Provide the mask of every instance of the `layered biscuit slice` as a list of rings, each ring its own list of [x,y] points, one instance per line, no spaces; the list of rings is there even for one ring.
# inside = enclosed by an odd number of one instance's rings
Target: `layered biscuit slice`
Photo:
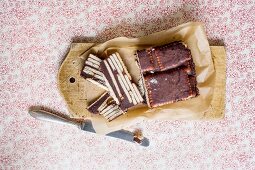
[[[115,53],[111,55],[101,63],[101,69],[105,77],[105,83],[106,85],[109,90],[110,94],[116,102],[124,112],[128,110],[127,109],[140,103],[144,101],[135,83],[133,83],[131,77],[126,68],[121,58],[118,53]]]
[[[88,109],[91,113],[95,114],[99,114],[103,116],[109,121],[113,120],[113,119],[118,117],[119,116],[123,114],[123,112],[115,102],[111,96],[110,96],[108,92],[105,92],[105,93],[100,96],[102,97],[100,97],[88,107]]]
[[[82,76],[87,80],[94,84],[95,84],[100,87],[106,90],[108,90],[105,84],[104,78],[100,68],[100,63],[101,65],[102,60],[96,56],[92,54],[89,54],[89,55],[86,61],[85,60],[85,65],[81,73],[81,77]]]
[[[121,58],[118,53],[114,53],[104,60],[102,60],[99,67],[102,74],[104,84],[107,88],[107,92],[105,93],[97,100],[88,107],[89,111],[96,114],[98,113],[102,115],[109,121],[110,121],[127,112],[128,109],[134,106],[143,102],[144,100],[137,86],[133,81],[124,64]]]

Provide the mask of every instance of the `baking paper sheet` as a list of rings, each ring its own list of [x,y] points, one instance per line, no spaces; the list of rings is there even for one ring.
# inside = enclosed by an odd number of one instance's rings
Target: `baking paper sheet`
[[[135,56],[136,50],[153,46],[157,46],[167,44],[171,42],[180,40],[186,43],[191,52],[196,68],[195,66],[197,77],[198,87],[200,95],[197,97],[186,101],[182,101],[151,109],[145,106],[143,107],[130,110],[125,114],[110,122],[107,122],[103,116],[91,114],[86,118],[91,119],[94,127],[98,133],[104,134],[115,130],[124,129],[133,124],[142,120],[147,119],[175,120],[184,119],[182,120],[193,119],[203,119],[206,113],[210,108],[211,102],[213,97],[216,73],[214,68],[214,64],[211,55],[211,51],[202,23],[194,22],[189,22],[170,29],[155,33],[147,36],[136,38],[119,37],[100,44],[95,44],[88,50],[87,50],[80,55],[79,58],[85,61],[88,55],[91,53],[95,54],[100,57],[105,57],[109,54],[118,51],[133,79],[136,84],[140,76],[139,69],[135,61]],[[87,105],[100,96],[104,92],[101,88],[93,86],[87,86],[85,90],[87,94]],[[77,46],[73,47],[77,50]],[[82,46],[78,47],[82,49]]]

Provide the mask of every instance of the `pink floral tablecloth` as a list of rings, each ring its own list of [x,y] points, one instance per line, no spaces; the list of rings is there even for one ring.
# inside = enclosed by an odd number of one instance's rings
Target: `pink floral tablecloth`
[[[186,0],[131,0],[127,1],[113,0],[48,1],[34,0],[23,1],[9,0],[1,0],[0,5],[0,128],[0,169],[94,169],[251,169],[255,169],[255,44],[255,4],[253,0],[230,0],[222,1],[216,0],[200,1]],[[67,114],[66,106],[57,89],[56,78],[59,67],[69,47],[71,42],[101,42],[119,36],[137,37],[159,31],[184,23],[190,21],[203,21],[211,45],[225,45],[227,53],[227,74],[225,119],[217,121],[144,121],[134,125],[142,128],[145,136],[149,138],[151,142],[149,147],[142,147],[120,140],[81,131],[74,127],[38,121],[31,117],[27,112],[29,107],[38,105]]]

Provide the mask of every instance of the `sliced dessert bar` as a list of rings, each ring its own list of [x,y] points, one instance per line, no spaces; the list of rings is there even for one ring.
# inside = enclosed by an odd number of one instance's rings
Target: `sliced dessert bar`
[[[119,106],[115,104],[115,102],[111,96],[110,96],[108,92],[103,93],[98,99],[89,106],[88,109],[91,113],[103,115],[108,121],[114,120],[112,119],[116,118],[124,113],[120,108]]]
[[[85,60],[85,65],[81,73],[81,76],[85,77],[84,78],[92,83],[93,83],[106,90],[108,90],[105,84],[103,75],[100,68],[100,63],[101,65],[102,60],[96,56],[92,54],[89,54],[89,55],[86,61]]]
[[[121,58],[118,53],[111,54],[107,59],[101,61],[100,66],[96,65],[96,67],[90,64],[93,68],[100,68],[100,75],[97,71],[96,74],[97,74],[103,77],[103,81],[106,88],[108,92],[106,92],[88,107],[88,110],[96,115],[98,113],[102,115],[109,121],[110,121],[125,113],[129,108],[143,102],[144,100],[141,95],[135,83],[133,83],[131,77],[126,68]],[[90,72],[86,72],[86,65],[85,67],[85,73],[91,77]],[[94,74],[92,78],[95,78]]]
[[[88,110],[92,113],[97,114],[105,108],[110,101],[111,101],[112,97],[111,98],[108,92],[106,92],[100,96],[96,101],[89,105]]]
[[[101,69],[105,77],[105,83],[108,89],[110,94],[123,111],[126,112],[128,108],[129,108],[142,102],[143,102],[143,99],[136,85],[132,81],[131,77],[126,68],[121,58],[118,53],[115,53],[111,55],[101,63]]]
[[[152,74],[148,74],[144,76],[145,84],[147,91],[147,95],[146,95],[149,107],[155,107],[179,101],[186,100],[190,98],[195,97],[198,95],[198,91],[196,87],[196,81],[194,81],[194,77],[193,75],[189,75],[190,70],[193,71],[188,63],[187,67],[184,65],[174,69],[166,70],[168,71],[159,72]]]
[[[181,42],[178,41],[162,46],[155,47],[139,51],[137,51],[137,59],[141,70],[141,74],[145,88],[146,101],[149,107],[155,107],[191,98],[196,97],[199,93],[197,86],[195,67],[192,58],[190,50]]]
[[[144,74],[148,72],[149,73],[157,72],[158,71],[162,71],[170,69],[175,68],[183,64],[187,61],[191,59],[191,53],[189,49],[185,47],[185,45],[181,42],[177,41],[166,45],[154,47],[143,50],[137,51],[137,58],[139,62],[141,71]]]

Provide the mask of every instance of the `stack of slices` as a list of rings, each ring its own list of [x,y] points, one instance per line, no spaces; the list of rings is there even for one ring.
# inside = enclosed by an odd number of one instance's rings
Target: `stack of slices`
[[[103,60],[92,54],[90,54],[85,62],[85,66],[81,73],[84,78],[93,83],[106,90],[106,92],[90,105],[88,109],[91,113],[103,115],[108,121],[110,121],[127,112],[131,108],[141,103],[146,103],[150,108],[188,99],[198,96],[199,94],[197,87],[195,67],[192,58],[190,50],[181,42],[174,42],[166,45],[137,51],[136,56],[142,78],[138,87],[132,80],[132,78],[118,53],[114,53]],[[144,93],[146,97],[142,97]]]
[[[88,110],[93,113],[102,115],[109,121],[110,121],[119,116],[127,112],[128,109],[134,106],[143,102],[144,100],[137,86],[133,81],[124,64],[121,58],[118,53],[114,53],[104,60],[100,59],[94,55],[90,54],[88,58],[85,63],[85,66],[81,73],[81,75],[91,82],[96,84],[102,87],[107,89],[107,91],[88,107]],[[92,62],[86,62],[90,60]]]

